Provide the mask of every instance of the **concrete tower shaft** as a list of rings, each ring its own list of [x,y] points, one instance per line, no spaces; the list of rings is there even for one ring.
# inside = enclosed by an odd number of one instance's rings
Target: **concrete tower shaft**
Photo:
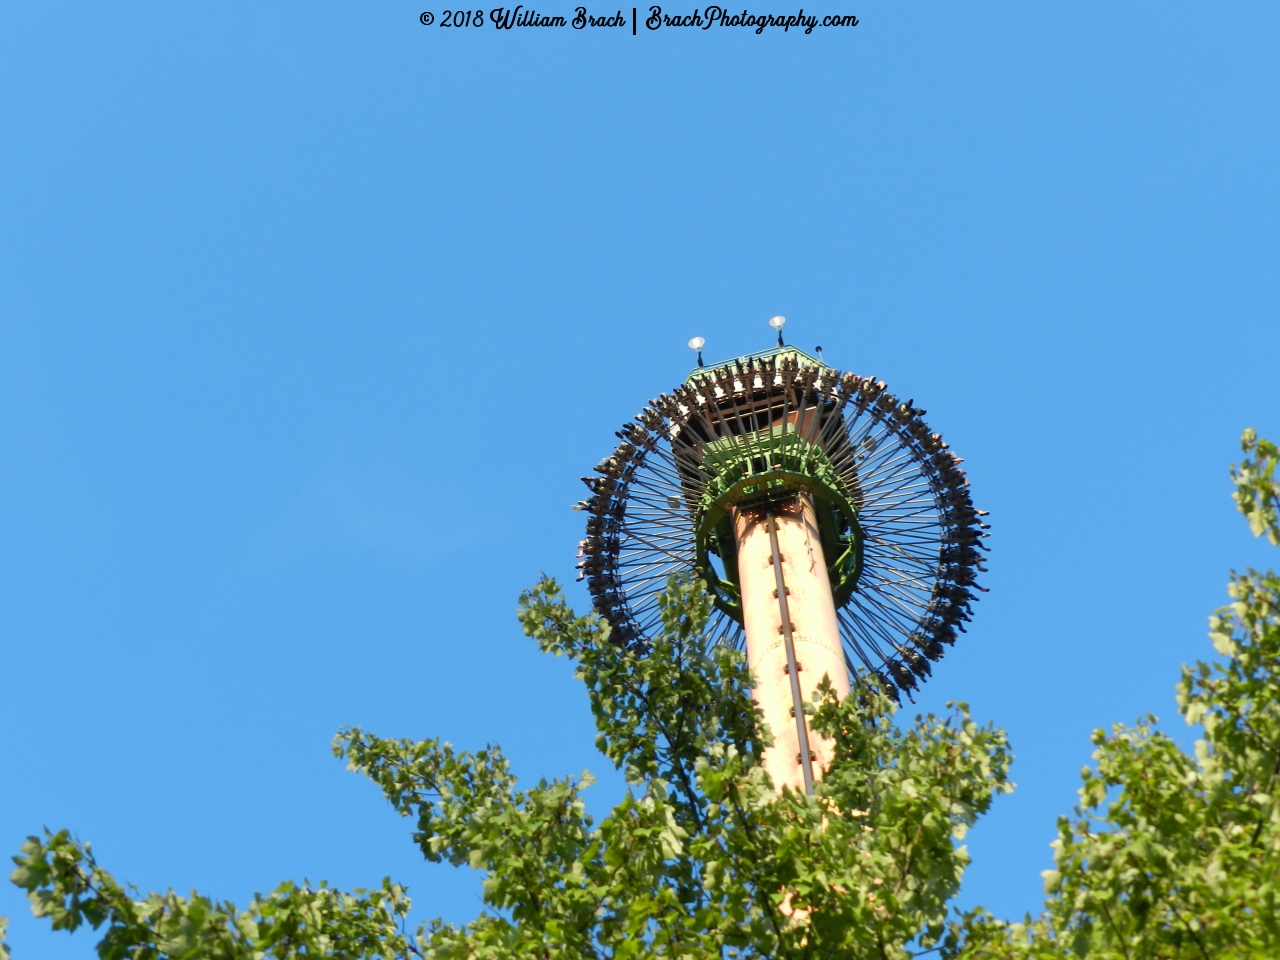
[[[802,792],[808,788],[804,751],[806,744],[810,755],[810,777],[820,777],[831,761],[833,744],[811,733],[802,712],[797,717],[796,700],[812,700],[822,679],[827,676],[840,698],[849,693],[849,678],[842,647],[831,586],[812,499],[803,493],[793,499],[761,508],[735,511],[734,519],[747,658],[755,679],[754,696],[774,737],[774,745],[766,750],[762,763],[779,790],[788,785]]]

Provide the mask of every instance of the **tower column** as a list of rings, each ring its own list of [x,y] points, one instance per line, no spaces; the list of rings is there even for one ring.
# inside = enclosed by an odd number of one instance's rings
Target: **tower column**
[[[797,695],[810,701],[823,677],[828,677],[838,696],[848,695],[849,683],[830,584],[812,500],[807,494],[764,508],[735,511],[734,524],[748,663],[756,680],[753,695],[773,733],[774,745],[766,750],[762,762],[778,790],[788,785],[799,791],[806,791],[806,773],[801,744],[807,738],[812,776],[820,777],[833,756],[833,742],[809,732],[803,712],[795,709]],[[784,609],[790,622],[784,622]]]

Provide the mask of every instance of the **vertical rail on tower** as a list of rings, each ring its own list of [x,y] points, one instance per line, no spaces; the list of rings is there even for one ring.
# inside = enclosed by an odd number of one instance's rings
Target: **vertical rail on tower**
[[[776,587],[775,592],[778,602],[787,663],[787,670],[798,741],[798,759],[802,768],[804,788],[807,795],[813,795],[814,774],[812,762],[814,758],[809,742],[807,719],[803,710],[803,700],[799,679],[799,665],[796,658],[785,579],[782,566],[783,562],[779,547],[776,520],[771,514],[768,519],[772,563],[774,570]]]

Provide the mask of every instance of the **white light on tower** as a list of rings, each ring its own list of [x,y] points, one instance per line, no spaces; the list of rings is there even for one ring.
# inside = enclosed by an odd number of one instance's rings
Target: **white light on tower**
[[[705,343],[705,338],[698,336],[688,340],[688,347],[697,352],[698,366],[703,367],[703,360],[701,350]]]

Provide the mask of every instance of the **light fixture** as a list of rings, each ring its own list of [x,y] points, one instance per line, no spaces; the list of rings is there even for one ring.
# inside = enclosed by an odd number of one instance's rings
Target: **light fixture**
[[[768,320],[770,326],[778,331],[778,346],[784,346],[782,329],[786,321],[785,316],[777,315]]]
[[[693,338],[688,341],[688,347],[697,352],[698,365],[700,368],[704,366],[701,351],[705,343],[705,339],[699,336]]]

